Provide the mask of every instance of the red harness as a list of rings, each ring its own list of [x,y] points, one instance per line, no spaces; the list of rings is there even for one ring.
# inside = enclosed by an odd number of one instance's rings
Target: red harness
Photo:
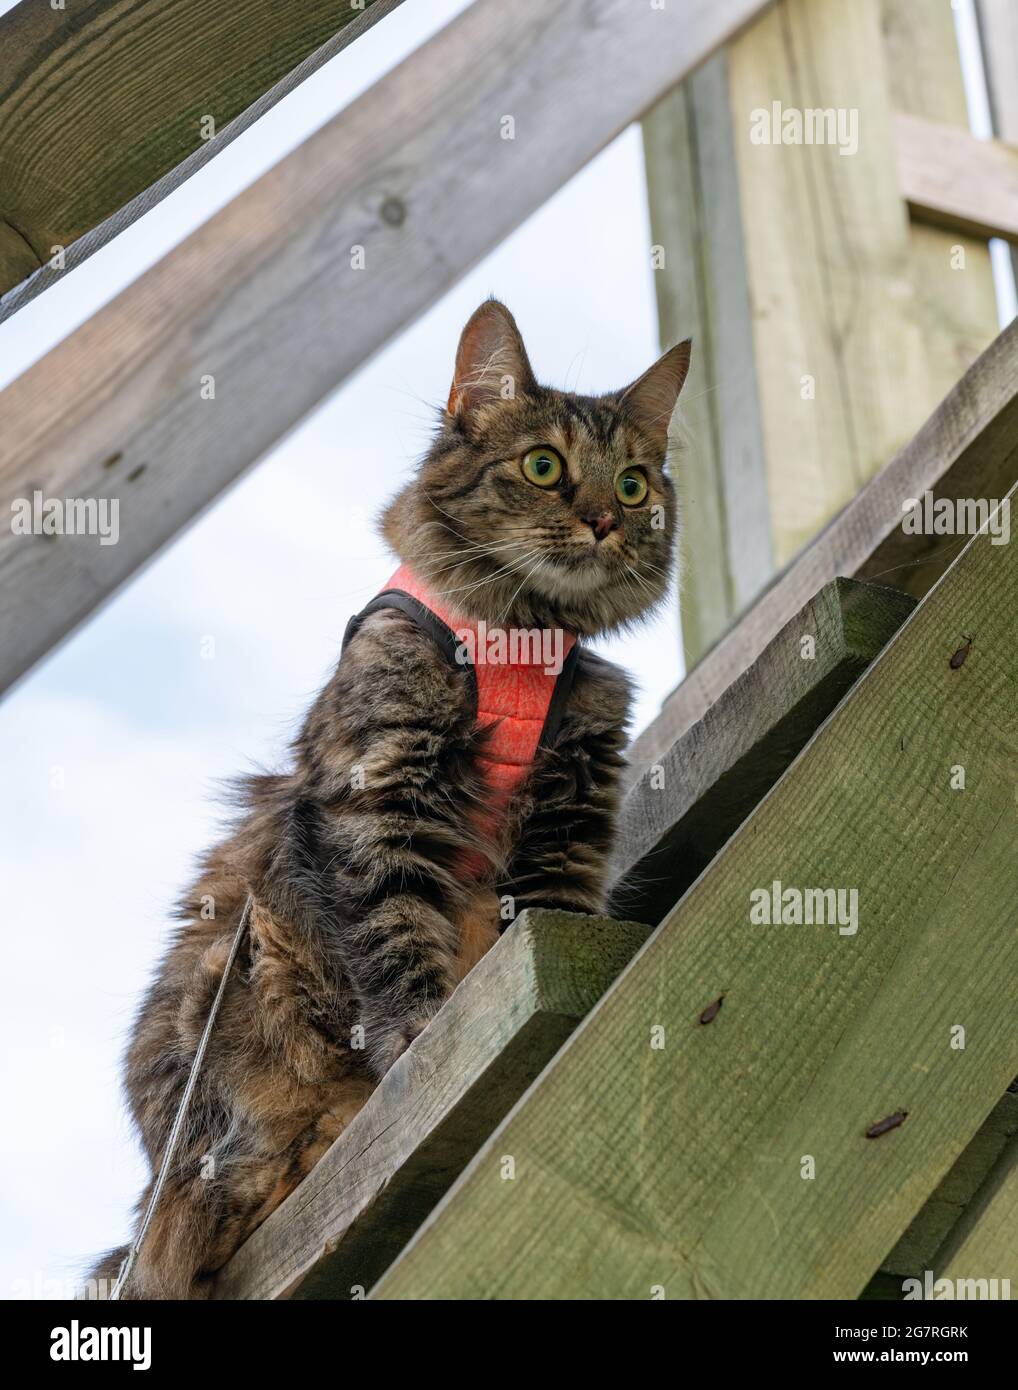
[[[526,630],[489,628],[485,622],[464,617],[432,592],[407,566],[400,566],[383,590],[348,624],[344,646],[368,614],[382,607],[398,607],[435,640],[451,662],[465,670],[475,703],[476,722],[489,733],[477,760],[492,796],[483,821],[488,832],[496,828],[513,795],[527,777],[540,747],[550,746],[557,731],[571,686],[579,650],[574,634],[560,628]],[[469,877],[476,877],[481,868],[470,855]]]

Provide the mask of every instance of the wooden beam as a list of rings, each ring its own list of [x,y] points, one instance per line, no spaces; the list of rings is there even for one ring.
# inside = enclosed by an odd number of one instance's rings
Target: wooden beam
[[[666,701],[660,715],[634,743],[628,754],[633,778],[658,759],[684,731],[692,726],[821,586],[840,575],[898,588],[921,598],[942,575],[959,550],[961,539],[945,535],[907,534],[902,530],[903,503],[930,491],[934,497],[1000,499],[1018,477],[1018,324],[1012,324],[997,337],[905,447],[786,569],[686,677]]]
[[[956,229],[947,230],[909,219],[910,263],[918,324],[923,343],[930,407],[945,396],[998,331],[999,323],[992,269],[987,244]],[[956,130],[969,131],[968,108],[951,0],[881,0],[881,34],[891,102],[895,112],[951,124]]]
[[[662,346],[691,336],[696,346],[680,409],[673,418],[673,453],[682,506],[682,631],[686,665],[690,666],[770,578],[775,566],[770,528],[760,522],[769,509],[736,151],[736,134],[728,101],[728,51],[722,50],[661,100],[643,122],[649,209],[655,258],[655,283]]]
[[[554,911],[528,911],[521,916],[474,969],[426,1031],[384,1079],[363,1110],[295,1192],[262,1225],[220,1273],[213,1296],[224,1299],[349,1298],[374,1284],[477,1150],[650,934],[644,926]]]
[[[899,175],[903,195],[914,217],[973,237],[1002,237],[1013,243],[1018,242],[1018,149],[997,140],[979,140],[963,129],[899,113],[894,121]]]
[[[0,322],[154,206],[308,76],[399,4],[401,0],[320,0],[282,7],[276,0],[173,0],[94,0],[57,7],[24,1],[0,17],[0,50],[3,54],[0,106]],[[61,247],[66,252],[62,269],[49,264]],[[214,122],[214,139],[207,135],[209,118]]]
[[[658,924],[774,784],[913,609],[916,601],[898,591],[841,579],[830,582],[780,632],[757,659],[629,791],[622,806],[612,867],[613,913]]]
[[[998,325],[988,248],[959,233],[910,224],[899,189],[894,144],[894,108],[966,125],[965,99],[949,0],[863,0],[848,6],[833,0],[785,0],[656,107],[644,122],[652,234],[659,254],[655,277],[663,342],[693,333],[696,377],[685,389],[677,472],[687,523],[683,539],[682,624],[688,670],[784,564],[893,455],[993,337]],[[761,115],[773,122],[775,105],[787,117],[829,111],[833,123],[822,144],[758,126]]]
[[[1018,1135],[1018,1095],[1010,1089],[1001,1099],[881,1265],[881,1272],[875,1282],[883,1293],[900,1298],[902,1294],[902,1279],[923,1278],[926,1270],[934,1270],[947,1261],[938,1253],[960,1243],[967,1224],[966,1213],[977,1204],[981,1208],[987,1189],[995,1187],[994,1175],[1002,1156]],[[1018,1258],[1018,1246],[1013,1254]]]
[[[1018,1136],[1012,1136],[984,1187],[938,1259],[935,1277],[966,1282],[966,1299],[988,1297],[979,1287],[984,1281],[997,1280],[997,1298],[1018,1299]],[[1010,1281],[1010,1290],[1001,1286],[1003,1280]],[[956,1290],[955,1298],[963,1296]]]
[[[0,515],[18,498],[117,498],[120,502],[120,543],[101,547],[93,536],[16,536],[0,527],[0,690],[32,665],[376,350],[432,303],[661,94],[762,9],[764,0],[694,0],[662,9],[623,0],[479,1],[248,189],[0,394],[0,422],[5,448],[0,468]],[[515,121],[515,139],[503,139],[508,115]]]
[[[998,137],[1013,146],[1018,144],[1018,11],[1011,0],[976,0],[976,10],[989,97],[993,130]],[[1018,279],[1018,248],[1011,246],[1011,263]]]
[[[1018,972],[1016,810],[1018,550],[983,533],[974,538],[790,769],[690,891],[476,1158],[373,1292],[375,1298],[856,1298],[1018,1071],[1012,981]],[[825,925],[761,924],[750,919],[757,892],[770,898],[774,881],[802,892],[812,886],[857,892],[857,911]],[[966,661],[950,660],[967,636],[972,638]]]

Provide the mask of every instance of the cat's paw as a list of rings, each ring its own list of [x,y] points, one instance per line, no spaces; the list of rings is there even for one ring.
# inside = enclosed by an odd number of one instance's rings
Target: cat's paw
[[[365,1043],[368,1063],[375,1076],[381,1078],[424,1030],[438,1009],[403,1019],[369,1019],[366,1015],[362,1020],[365,1032]]]

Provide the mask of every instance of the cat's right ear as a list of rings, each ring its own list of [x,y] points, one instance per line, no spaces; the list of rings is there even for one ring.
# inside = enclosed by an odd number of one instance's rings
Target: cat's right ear
[[[521,335],[510,311],[498,300],[488,299],[474,312],[463,330],[457,351],[454,377],[447,405],[449,416],[466,414],[483,405],[513,398],[532,389],[536,384]]]
[[[691,340],[687,339],[667,351],[639,378],[622,393],[621,399],[663,454],[667,446],[669,422],[689,369],[691,358]]]

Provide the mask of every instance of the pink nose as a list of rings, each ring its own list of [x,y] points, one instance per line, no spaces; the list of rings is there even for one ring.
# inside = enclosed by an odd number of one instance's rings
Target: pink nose
[[[604,511],[594,516],[587,516],[583,518],[591,527],[595,536],[598,541],[602,540],[613,530],[617,527],[617,520],[611,511]]]

